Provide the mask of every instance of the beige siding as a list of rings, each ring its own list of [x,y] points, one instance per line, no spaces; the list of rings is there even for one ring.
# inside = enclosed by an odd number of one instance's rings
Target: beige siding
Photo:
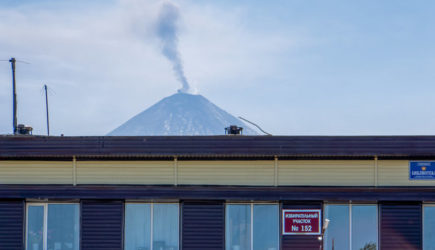
[[[359,161],[347,160],[278,160],[278,185],[299,186],[374,186],[375,174],[374,160]],[[178,184],[193,185],[274,185],[274,161],[178,161]],[[174,161],[77,161],[77,184],[158,184],[173,185],[175,181]],[[73,161],[0,161],[0,184],[73,184]],[[435,186],[435,180],[427,180],[409,181],[409,160],[378,160],[378,186]]]
[[[345,161],[333,160],[302,160],[298,161],[279,161],[278,176],[279,185],[316,186],[374,186],[374,161],[369,160],[363,161],[353,161],[349,160]]]
[[[409,180],[409,161],[405,160],[383,160],[378,162],[378,185],[381,186],[435,186],[435,180]]]
[[[190,184],[213,185],[273,185],[274,179],[274,161],[178,161],[178,180],[179,184]]]
[[[77,184],[174,184],[174,163],[171,161],[77,161]]]
[[[72,174],[73,168],[72,161],[24,161],[0,161],[0,184],[72,184]]]

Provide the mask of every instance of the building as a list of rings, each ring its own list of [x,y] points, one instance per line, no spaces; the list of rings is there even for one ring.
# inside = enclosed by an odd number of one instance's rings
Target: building
[[[319,249],[435,249],[435,181],[435,165],[431,161],[435,156],[435,136],[250,136],[228,135],[224,136],[81,137],[0,136],[0,250],[87,250],[114,249],[137,250],[216,249],[239,250]],[[322,232],[327,218],[329,222],[322,239]]]

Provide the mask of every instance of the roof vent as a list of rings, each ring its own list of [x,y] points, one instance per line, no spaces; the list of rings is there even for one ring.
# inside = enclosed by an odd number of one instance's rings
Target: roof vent
[[[225,128],[225,134],[232,135],[238,135],[242,134],[243,128],[241,127],[236,126],[238,125],[230,125],[229,127]]]
[[[17,134],[22,135],[32,135],[33,128],[29,126],[27,126],[23,124],[18,124],[17,129]]]

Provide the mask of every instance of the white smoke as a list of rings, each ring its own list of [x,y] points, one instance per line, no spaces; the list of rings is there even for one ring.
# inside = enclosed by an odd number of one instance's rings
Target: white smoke
[[[179,11],[178,7],[168,1],[162,4],[157,23],[157,34],[160,39],[162,43],[162,53],[172,64],[173,69],[176,77],[182,84],[182,88],[177,91],[185,93],[189,92],[190,87],[188,82],[185,76],[181,59],[180,54],[178,50],[178,29],[177,25],[179,20]]]

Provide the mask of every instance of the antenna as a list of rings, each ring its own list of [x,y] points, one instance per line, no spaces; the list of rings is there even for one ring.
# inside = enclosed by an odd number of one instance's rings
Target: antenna
[[[271,136],[273,134],[268,133],[261,128],[261,127],[254,123],[240,116],[238,118],[243,120],[255,126],[256,127],[262,132],[267,135]]]
[[[14,58],[12,58],[8,61],[11,63],[12,71],[12,75],[13,93],[13,133],[14,135],[17,134],[17,101],[16,88],[15,71],[16,63],[16,59]]]
[[[46,109],[46,113],[47,129],[47,133],[48,137],[50,135],[49,122],[49,115],[48,100],[47,86],[45,83],[44,88],[45,93]]]
[[[11,59],[7,60],[0,60],[1,61],[8,61],[11,63],[12,73],[12,85],[13,93],[12,91],[13,99],[13,133],[14,135],[19,133],[20,132],[21,133],[18,128],[17,113],[17,97],[15,73],[16,67],[16,62],[24,63],[26,64],[30,64],[29,62],[17,60],[16,59],[12,57]],[[25,128],[27,132],[31,132],[32,129],[29,127],[27,127]]]

